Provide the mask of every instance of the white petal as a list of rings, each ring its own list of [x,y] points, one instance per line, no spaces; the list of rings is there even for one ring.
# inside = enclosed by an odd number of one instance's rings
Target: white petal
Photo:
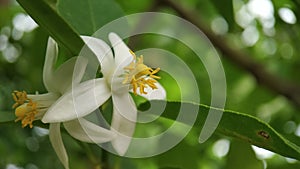
[[[123,84],[124,79],[125,78],[119,75],[121,74],[113,74],[111,77],[111,82],[110,86],[112,93],[119,95],[123,95],[124,93],[128,93],[130,85],[128,84]]]
[[[136,113],[137,111],[136,106],[131,96],[128,92],[120,94],[115,94],[115,92],[112,96],[114,106],[123,117],[126,118],[131,121],[136,122]]]
[[[126,95],[125,93],[123,97],[113,96],[113,101],[114,107],[112,120],[111,129],[117,133],[118,135],[116,139],[112,140],[112,144],[115,149],[119,155],[123,156],[126,152],[130,144],[132,137],[134,133],[137,115],[137,111],[135,105],[132,104],[133,101],[130,95],[127,93]],[[127,105],[123,105],[126,104],[127,102]]]
[[[55,104],[56,100],[61,96],[57,93],[53,93],[49,92],[51,93],[41,94],[32,95],[28,95],[26,96],[30,99],[32,99],[32,101],[37,103],[37,108],[41,110],[38,111],[38,114],[35,115],[35,119],[41,119],[44,115],[48,107],[50,107],[54,102]]]
[[[32,95],[34,94],[28,94],[27,96],[30,100],[31,98],[33,102],[38,102],[38,104],[49,103],[47,102],[51,103],[55,102],[59,97],[60,95],[56,93],[49,92],[49,93],[42,94],[38,94]]]
[[[60,123],[51,123],[49,129],[49,135],[52,146],[61,162],[64,165],[65,169],[69,169],[68,156],[62,140],[60,129]]]
[[[83,57],[77,57],[77,58],[74,68],[72,76],[72,83],[75,84],[79,84],[83,77],[87,66],[88,64],[88,59],[87,59]]]
[[[138,87],[137,92],[140,96],[142,96],[149,100],[165,100],[166,98],[166,92],[164,88],[161,84],[157,82],[158,83],[155,83],[157,87],[157,89],[153,89],[149,87],[145,88],[145,92],[148,94],[141,94]]]
[[[95,143],[102,143],[110,141],[117,136],[116,135],[114,132],[99,126],[82,118],[77,119],[79,120],[75,120],[69,121],[64,123],[65,128],[69,133],[71,136],[79,140],[84,142]]]
[[[97,57],[98,61],[99,61],[101,66],[101,70],[104,75],[108,75],[111,71],[112,69],[112,65],[114,68],[114,64],[113,55],[111,49],[105,42],[100,39],[88,36],[81,36],[81,37],[89,48],[94,52]]]
[[[74,84],[78,84],[81,80],[84,74],[87,64],[88,63],[86,59],[81,57],[80,58],[76,57],[74,57],[68,60],[64,63],[55,71],[52,83],[55,88],[55,90],[62,94],[69,90],[72,86],[72,82]],[[74,69],[75,67],[75,63],[76,65],[76,69]],[[74,75],[73,73],[74,71]]]
[[[130,53],[130,49],[128,47],[119,36],[115,33],[110,33],[109,35],[109,39],[112,45],[114,50],[115,62],[118,68],[116,69],[122,69],[126,66],[130,64],[132,62],[133,58],[132,54]]]
[[[69,89],[71,85],[73,80],[78,83],[81,79],[86,68],[87,64],[87,60],[82,58],[81,58],[77,61],[76,70],[77,70],[75,75],[73,78],[73,73],[75,64],[78,57],[74,57],[68,60],[64,63],[56,70],[55,71],[55,66],[57,58],[58,52],[58,47],[55,41],[51,38],[49,38],[48,41],[46,54],[43,72],[43,78],[44,84],[47,90],[47,91],[54,92],[64,93],[67,89]]]
[[[55,65],[57,59],[58,49],[56,42],[50,37],[49,37],[47,45],[45,60],[43,70],[43,80],[45,87],[47,90],[52,92],[56,90],[55,89],[52,85],[53,85],[52,80],[53,82],[53,76]]]
[[[87,115],[92,112],[96,109],[101,105],[110,97],[111,93],[106,83],[105,79],[95,79],[83,82],[62,96],[52,105],[44,116],[42,120],[45,123],[59,122],[63,122],[76,119]]]

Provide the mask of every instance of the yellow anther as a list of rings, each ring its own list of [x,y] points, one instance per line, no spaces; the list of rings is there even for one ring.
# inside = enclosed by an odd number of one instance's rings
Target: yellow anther
[[[130,52],[132,55],[134,59],[128,66],[124,68],[126,71],[125,77],[123,83],[124,84],[128,83],[132,85],[133,91],[134,94],[137,95],[137,88],[139,88],[139,92],[142,94],[147,94],[147,92],[145,92],[145,88],[150,87],[152,88],[150,89],[157,89],[157,87],[155,84],[157,81],[153,79],[160,79],[160,77],[156,75],[155,74],[159,72],[160,68],[158,68],[154,70],[144,64],[143,63],[143,58],[142,54],[138,59],[135,54],[135,53],[130,50]]]
[[[23,128],[27,126],[28,125],[29,125],[31,129],[33,127],[32,122],[34,121],[35,117],[36,114],[38,113],[37,108],[37,104],[27,97],[27,93],[25,91],[21,92],[17,91],[15,91],[12,93],[13,99],[14,99],[16,103],[13,106],[14,109],[15,107],[15,114],[17,118],[14,122],[21,121],[22,126]]]
[[[12,94],[13,100],[14,98],[15,104],[11,107],[14,108],[15,108],[23,104],[27,101],[28,101],[27,94],[24,90],[23,92],[18,91],[14,91]]]

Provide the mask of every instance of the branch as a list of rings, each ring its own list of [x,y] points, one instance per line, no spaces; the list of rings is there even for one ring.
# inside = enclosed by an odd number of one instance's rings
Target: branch
[[[216,35],[210,31],[196,14],[185,9],[177,2],[176,3],[171,0],[157,0],[162,5],[173,8],[181,17],[189,21],[199,28],[210,40],[214,46],[218,48],[223,55],[225,57],[253,75],[256,79],[259,84],[264,86],[277,93],[284,96],[288,99],[295,105],[300,108],[300,86],[281,78],[269,72],[260,64],[255,61],[247,54],[235,49],[230,46],[226,42],[223,38]]]

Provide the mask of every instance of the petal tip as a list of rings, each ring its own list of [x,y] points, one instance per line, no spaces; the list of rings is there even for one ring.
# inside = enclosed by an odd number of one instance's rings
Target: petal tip
[[[112,144],[114,148],[118,155],[123,156],[125,155],[128,149],[129,145],[127,146],[122,145],[124,144],[120,144],[120,142],[115,140],[116,141],[112,141]]]
[[[112,44],[113,45],[115,45],[121,42],[122,42],[122,38],[120,36],[113,32],[109,33],[108,37],[110,41]]]
[[[110,32],[108,36],[110,38],[119,37],[115,32]]]
[[[54,123],[61,122],[61,120],[60,120],[55,116],[54,115],[47,112],[46,114],[45,112],[45,114],[41,120],[43,123]]]
[[[45,114],[44,117],[40,120],[44,123],[52,123],[54,121],[50,120],[52,119],[47,116]]]

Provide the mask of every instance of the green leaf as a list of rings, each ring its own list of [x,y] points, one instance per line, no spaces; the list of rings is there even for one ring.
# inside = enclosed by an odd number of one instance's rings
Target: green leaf
[[[242,169],[240,168],[247,169],[263,169],[264,167],[263,162],[257,159],[254,151],[253,150],[250,146],[250,145],[243,142],[234,140],[235,141],[232,141],[230,145],[230,149],[226,161],[227,159],[224,169]]]
[[[86,35],[92,35],[100,28],[107,23],[124,15],[121,9],[116,2],[109,0],[78,0],[75,2],[72,0],[59,0],[57,5],[57,9],[59,13],[79,34]]]
[[[263,122],[255,117],[237,112],[212,108],[208,106],[200,104],[201,105],[196,104],[188,103],[157,101],[152,101],[141,104],[139,107],[140,110],[147,110],[152,104],[159,107],[166,104],[162,117],[171,119],[176,120],[179,112],[183,108],[185,108],[181,111],[187,110],[185,113],[187,117],[182,119],[184,120],[188,118],[189,114],[188,110],[195,110],[199,109],[198,115],[195,123],[194,128],[201,129],[204,123],[210,109],[214,109],[216,113],[223,113],[222,118],[217,127],[216,132],[224,135],[232,137],[257,146],[274,152],[287,157],[294,158],[300,160],[300,149],[299,147],[283,137],[270,126],[267,123]],[[154,113],[156,112],[151,112],[151,108],[149,113]]]
[[[157,161],[158,166],[162,168],[160,169],[197,169],[198,167],[198,165],[194,162],[198,160],[199,158],[199,151],[195,151],[195,146],[187,144],[186,141],[183,141],[168,151],[162,154],[160,154],[152,158],[156,161]],[[189,155],[184,155],[187,154]]]
[[[18,2],[25,10],[37,23],[40,26],[44,29],[48,31],[48,32],[55,40],[57,42],[70,52],[73,55],[78,55],[80,51],[84,44],[83,40],[80,37],[54,10],[54,9],[50,7],[48,3],[47,3],[43,0],[17,0]]]

